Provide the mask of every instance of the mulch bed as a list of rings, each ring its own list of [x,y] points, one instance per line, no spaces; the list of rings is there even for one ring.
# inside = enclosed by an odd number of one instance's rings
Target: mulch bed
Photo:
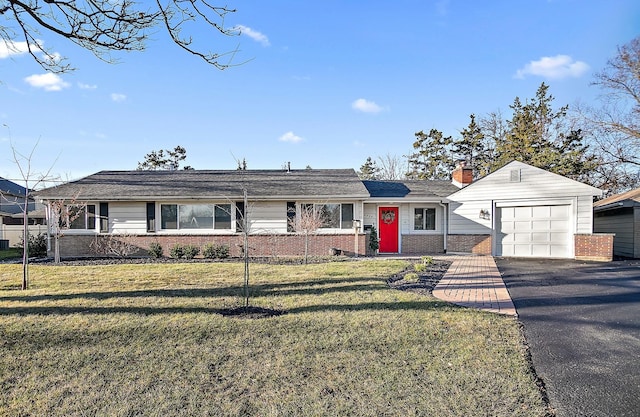
[[[426,270],[420,272],[414,271],[413,265],[407,268],[403,271],[393,276],[387,280],[388,285],[394,289],[413,292],[425,295],[431,294],[434,288],[445,274],[452,262],[440,260],[434,260],[432,264],[426,267]],[[417,274],[418,279],[404,279],[409,274]]]

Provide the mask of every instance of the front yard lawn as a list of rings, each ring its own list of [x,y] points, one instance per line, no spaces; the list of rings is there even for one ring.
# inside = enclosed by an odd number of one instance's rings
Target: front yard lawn
[[[238,263],[203,263],[84,266],[31,265],[30,272],[31,290],[19,292],[21,265],[0,265],[0,416],[344,416],[546,416],[548,409],[530,371],[518,324],[511,318],[451,306],[430,296],[390,289],[385,279],[405,268],[406,262],[395,260],[367,260],[309,265],[252,265],[252,306],[287,311],[282,315],[258,319],[225,317],[219,312],[242,305],[242,265]]]
[[[20,248],[11,248],[4,250],[0,250],[0,261],[4,260],[13,259],[18,259],[22,257],[22,249]]]

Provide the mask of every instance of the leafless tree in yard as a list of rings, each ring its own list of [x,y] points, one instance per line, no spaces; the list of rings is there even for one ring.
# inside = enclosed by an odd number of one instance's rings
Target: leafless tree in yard
[[[23,229],[23,258],[22,262],[23,266],[22,280],[22,284],[21,288],[24,290],[28,289],[29,283],[29,272],[28,268],[29,262],[29,203],[31,199],[31,191],[52,180],[51,172],[53,165],[44,173],[35,173],[32,165],[34,156],[38,143],[36,142],[29,154],[24,154],[18,151],[13,144],[11,146],[13,161],[18,169],[25,191],[24,200],[21,205],[24,228]]]
[[[298,212],[292,213],[296,216],[288,216],[288,225],[291,230],[304,236],[304,263],[308,264],[309,240],[310,236],[316,233],[325,224],[321,210],[316,209],[315,204],[300,204]]]

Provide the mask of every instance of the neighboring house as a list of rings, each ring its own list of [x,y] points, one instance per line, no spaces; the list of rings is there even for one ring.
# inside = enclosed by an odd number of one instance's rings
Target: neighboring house
[[[91,240],[125,235],[144,250],[153,242],[159,242],[166,251],[177,242],[202,245],[208,242],[228,245],[232,255],[239,255],[242,249],[237,220],[245,216],[250,222],[250,252],[252,256],[299,255],[303,253],[303,237],[291,228],[292,221],[311,205],[323,214],[324,224],[313,237],[310,252],[316,255],[328,255],[337,249],[349,255],[366,253],[368,231],[376,227],[380,241],[380,253],[419,254],[453,252],[490,254],[508,256],[558,257],[598,257],[578,249],[580,236],[588,240],[592,238],[592,200],[602,192],[589,186],[519,162],[513,162],[474,183],[471,167],[459,166],[452,174],[452,181],[360,181],[353,169],[311,170],[192,171],[103,171],[82,179],[38,192],[36,196],[48,205],[55,200],[83,206],[82,215],[76,216],[61,240],[61,256],[87,255]],[[247,190],[249,207],[243,205],[243,190]]]
[[[615,234],[613,241],[613,252],[616,256],[632,258],[640,258],[640,188],[628,192],[612,196],[594,203],[594,230],[599,233],[611,233]]]
[[[9,180],[0,177],[0,240],[8,241],[10,246],[15,246],[20,243],[23,232],[24,218],[23,214],[25,202],[26,189],[23,187]],[[31,233],[46,232],[45,223],[45,214],[43,204],[37,204],[30,196],[27,207],[29,214],[29,228]]]

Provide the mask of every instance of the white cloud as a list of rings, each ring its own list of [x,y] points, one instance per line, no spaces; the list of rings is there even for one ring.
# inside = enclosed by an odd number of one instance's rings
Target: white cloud
[[[290,131],[279,137],[278,141],[293,143],[298,143],[304,140],[305,139],[301,137],[296,135],[291,131]]]
[[[514,76],[515,78],[522,79],[529,75],[539,76],[554,79],[560,79],[570,77],[576,78],[581,76],[589,70],[589,66],[585,62],[572,60],[574,59],[567,55],[559,55],[552,57],[543,57],[536,61],[531,61],[522,68],[518,70]]]
[[[64,81],[61,77],[56,74],[50,73],[43,74],[35,74],[27,77],[23,80],[33,87],[42,88],[46,91],[59,91],[70,86],[70,84]]]
[[[87,83],[78,82],[78,87],[81,89],[89,90],[93,90],[97,89],[97,85],[85,84]]]
[[[376,102],[365,100],[367,99],[360,98],[351,103],[351,107],[355,110],[366,113],[378,113],[384,109],[375,103]]]
[[[118,93],[112,93],[110,96],[112,101],[117,102],[121,102],[126,100],[127,98],[128,97],[124,94]]]
[[[234,29],[240,31],[240,35],[245,35],[257,42],[261,43],[264,46],[270,46],[270,43],[268,37],[260,32],[252,29],[252,28],[242,25],[236,25]]]
[[[28,52],[28,47],[26,42],[12,42],[8,43],[7,41],[0,41],[0,59],[7,58],[11,56],[24,54],[24,53]]]

